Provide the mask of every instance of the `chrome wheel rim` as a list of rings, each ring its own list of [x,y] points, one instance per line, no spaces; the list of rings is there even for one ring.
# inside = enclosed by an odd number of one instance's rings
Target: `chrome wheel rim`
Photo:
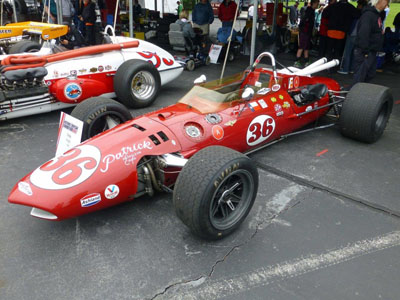
[[[154,94],[155,90],[155,80],[153,76],[150,72],[146,71],[140,71],[133,76],[131,83],[131,91],[135,98],[136,98],[140,100],[146,100],[152,96]]]

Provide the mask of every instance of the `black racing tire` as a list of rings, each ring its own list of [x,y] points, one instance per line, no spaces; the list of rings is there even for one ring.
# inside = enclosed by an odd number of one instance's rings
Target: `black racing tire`
[[[149,106],[153,103],[158,95],[161,85],[160,74],[153,64],[143,60],[137,59],[132,59],[127,61],[126,61],[118,68],[114,78],[114,90],[119,101],[126,106],[132,108],[141,108]]]
[[[210,146],[199,151],[185,164],[176,181],[173,194],[173,201],[176,214],[182,221],[196,235],[202,238],[210,240],[221,239],[235,231],[247,216],[253,205],[257,194],[258,184],[258,170],[248,157],[238,152],[228,148],[219,146]]]
[[[71,113],[72,116],[80,120],[84,123],[82,133],[82,137],[81,141],[84,141],[92,137],[127,121],[131,119],[132,117],[128,109],[120,103],[114,100],[102,97],[93,97],[83,101],[76,106]]]
[[[20,15],[18,14],[26,15],[28,12],[28,8],[24,0],[14,0],[15,5],[17,14]]]
[[[8,52],[10,54],[14,54],[26,52],[37,52],[41,49],[41,45],[39,43],[29,40],[22,40],[11,46]]]
[[[189,59],[186,63],[186,69],[189,71],[193,71],[195,68],[195,61],[193,59]]]
[[[376,142],[382,135],[389,119],[393,106],[393,97],[388,87],[378,85],[365,83],[358,83],[352,87],[343,103],[339,120],[339,125],[342,135],[362,142],[371,143]]]

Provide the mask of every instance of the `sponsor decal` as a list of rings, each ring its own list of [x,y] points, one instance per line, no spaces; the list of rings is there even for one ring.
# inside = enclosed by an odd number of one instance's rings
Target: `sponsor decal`
[[[108,71],[112,69],[112,66],[110,65],[106,65],[105,67],[105,71],[106,70]]]
[[[70,73],[70,75],[75,76],[77,75],[77,71],[75,70],[71,70]]]
[[[273,102],[276,102],[278,100],[274,97],[273,96],[270,100]]]
[[[257,94],[263,95],[266,94],[272,90],[269,88],[261,88],[261,89],[257,91]]]
[[[275,121],[271,116],[267,115],[260,115],[253,119],[248,128],[246,138],[247,144],[250,146],[254,146],[261,143],[265,141],[271,136],[274,131],[276,124],[275,126]]]
[[[283,100],[284,98],[284,96],[282,95],[280,95],[278,96],[280,100]]]
[[[312,106],[307,106],[305,110],[306,112],[307,110],[307,112],[312,110]]]
[[[281,86],[278,84],[274,84],[272,87],[272,91],[276,92],[276,91],[280,90]]]
[[[282,106],[279,104],[275,104],[274,107],[275,111],[277,112],[282,111]]]
[[[254,101],[256,102],[250,102],[249,105],[250,109],[252,109],[252,111],[262,110],[261,109],[261,108],[259,104],[257,103],[259,102]]]
[[[90,67],[90,72],[94,73],[97,72],[97,68],[93,67],[91,69]]]
[[[176,141],[175,140],[171,140],[171,143],[175,146],[176,145]]]
[[[284,101],[282,107],[286,109],[290,107],[290,103],[288,101]]]
[[[105,69],[104,68],[101,64],[99,67],[98,65],[98,71],[101,72]]]
[[[11,30],[6,29],[2,29],[1,31],[0,29],[0,34],[8,34],[12,32]]]
[[[68,100],[74,100],[79,99],[82,93],[82,89],[80,85],[76,83],[72,82],[74,83],[69,83],[65,86],[64,90],[64,94]]]
[[[18,183],[18,190],[23,193],[29,196],[32,196],[33,193],[31,188],[29,184],[29,183],[21,181],[21,182]]]
[[[214,125],[212,128],[212,133],[213,137],[217,140],[221,140],[222,139],[224,135],[224,131],[222,127],[218,125]]]
[[[52,84],[51,81],[45,81],[46,85],[49,86]]]
[[[101,201],[101,195],[98,193],[93,193],[88,195],[87,195],[81,199],[80,198],[81,206],[84,207],[89,207],[94,205]]]
[[[65,72],[64,72],[60,74],[60,77],[66,77],[70,75],[69,73]]]
[[[260,100],[258,100],[259,105],[260,103],[261,108],[265,109],[266,108],[268,107],[267,103],[262,99]]]
[[[224,124],[225,126],[229,126],[233,127],[233,125],[238,121],[236,119],[234,120],[229,121]]]
[[[120,191],[118,186],[114,184],[108,185],[104,192],[105,197],[108,199],[113,199],[118,196],[119,192]]]
[[[57,190],[66,189],[78,185],[82,183],[92,176],[99,166],[101,157],[101,153],[99,149],[92,145],[81,145],[68,151],[61,156],[53,158],[53,159],[47,162],[35,170],[30,176],[30,180],[32,184],[40,188],[50,190]]]
[[[316,101],[314,104],[314,108],[317,108],[318,107],[318,103]]]
[[[297,88],[299,87],[299,78],[297,75],[294,79],[294,87]]]
[[[56,70],[53,71],[53,76],[56,78],[60,77],[59,76],[59,72]]]
[[[120,151],[118,153],[105,155],[102,161],[102,162],[104,166],[99,170],[104,173],[108,171],[109,167],[109,165],[119,160],[123,160],[125,165],[130,165],[134,163],[137,155],[141,154],[141,150],[147,149],[150,150],[153,148],[151,145],[150,141],[145,140],[142,142],[138,142],[140,143],[133,144],[130,146],[122,147]]]
[[[49,35],[47,34],[43,36],[43,39],[46,39],[44,40],[49,39]]]
[[[276,113],[276,116],[281,116],[285,113],[282,111],[280,111]]]
[[[293,81],[294,83],[294,79],[292,76],[290,79],[289,77],[288,89],[292,89],[294,85]]]
[[[78,70],[80,74],[86,73],[87,71],[88,70],[84,68],[79,70]]]

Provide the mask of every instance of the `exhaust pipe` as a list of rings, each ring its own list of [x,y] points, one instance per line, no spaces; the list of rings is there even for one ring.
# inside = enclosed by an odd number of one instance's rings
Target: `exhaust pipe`
[[[338,65],[339,64],[339,60],[335,59],[331,61],[313,68],[314,69],[304,69],[299,71],[294,74],[296,75],[303,76],[310,75],[314,73],[334,67]]]
[[[324,64],[328,62],[327,58],[323,57],[325,58],[322,58],[318,60],[306,67],[300,70],[301,71],[311,70],[319,66]]]

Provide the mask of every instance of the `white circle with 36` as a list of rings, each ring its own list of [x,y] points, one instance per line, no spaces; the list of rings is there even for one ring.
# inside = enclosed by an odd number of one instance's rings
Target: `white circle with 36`
[[[32,184],[40,188],[50,190],[57,190],[66,189],[80,184],[87,180],[97,169],[99,165],[101,157],[101,152],[97,147],[90,145],[81,145],[70,150],[63,154],[62,156],[56,157],[36,169],[30,176],[30,180]]]
[[[260,115],[253,119],[248,128],[247,132],[246,141],[249,146],[254,146],[259,144],[267,140],[271,136],[275,129],[276,124],[274,119],[268,115]]]

